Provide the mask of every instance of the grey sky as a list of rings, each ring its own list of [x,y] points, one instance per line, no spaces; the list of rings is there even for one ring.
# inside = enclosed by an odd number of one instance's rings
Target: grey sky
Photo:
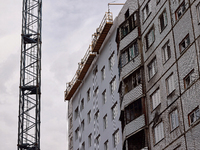
[[[85,53],[91,42],[91,37],[100,23],[105,13],[108,9],[107,3],[114,1],[102,0],[61,0],[57,1],[49,0],[43,0],[42,44],[42,96],[41,125],[41,150],[67,150],[67,102],[64,102],[64,97],[65,83],[71,81],[78,66],[78,63]],[[22,0],[15,1],[11,0],[1,1],[0,10],[0,90],[0,145],[2,150],[10,150],[17,149],[18,112],[19,90],[19,65],[20,61],[21,33],[21,18]],[[110,6],[110,10],[116,16],[122,6]],[[125,2],[125,0],[116,0],[116,2]]]

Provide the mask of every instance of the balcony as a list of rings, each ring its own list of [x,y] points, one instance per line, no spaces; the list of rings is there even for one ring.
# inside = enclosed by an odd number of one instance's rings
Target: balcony
[[[76,91],[80,85],[90,67],[93,61],[96,56],[96,53],[99,53],[99,50],[105,39],[113,23],[113,19],[112,14],[111,12],[107,12],[104,17],[100,25],[97,29],[96,33],[93,34],[92,43],[89,47],[80,63],[78,63],[78,68],[71,82],[68,82],[67,85],[65,93],[65,100],[70,100],[73,95]]]

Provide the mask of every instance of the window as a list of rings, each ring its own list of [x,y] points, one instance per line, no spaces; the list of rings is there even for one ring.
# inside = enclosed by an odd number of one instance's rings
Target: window
[[[94,97],[97,97],[98,95],[98,87],[97,87],[94,92]]]
[[[71,136],[69,145],[70,149],[73,145],[73,138]]]
[[[97,149],[99,148],[100,139],[100,135],[99,134],[96,138],[96,143],[98,148]]]
[[[167,87],[167,91],[168,95],[172,93],[175,89],[174,80],[173,74],[171,74],[166,80]]]
[[[200,2],[197,6],[197,13],[198,21],[200,24]]]
[[[82,149],[80,150],[85,150],[85,142],[83,142],[82,145]]]
[[[89,101],[91,96],[89,95],[91,95],[90,91],[90,87],[87,92],[87,101]]]
[[[145,133],[144,129],[140,131],[133,135],[129,137],[128,137],[127,141],[128,145],[128,149],[126,150],[149,150],[147,149],[149,148],[145,147],[145,143],[147,143],[145,140]]]
[[[177,127],[179,126],[178,113],[177,109],[176,109],[170,113],[170,120],[171,126],[171,130],[173,130]]]
[[[149,31],[145,37],[146,43],[146,47],[148,50],[153,43],[155,39],[154,28],[153,26]]]
[[[126,50],[122,52],[121,57],[121,62],[122,66],[126,65],[126,64],[136,57],[138,56],[139,52],[137,41],[135,42],[128,47],[128,49],[126,49]]]
[[[125,18],[126,20],[129,16],[129,9],[128,9],[125,14]]]
[[[81,102],[80,110],[82,111],[84,108],[84,99],[82,99]]]
[[[194,82],[195,78],[194,74],[194,70],[192,70],[184,79],[184,88],[186,89]]]
[[[190,44],[190,42],[189,33],[181,42],[179,45],[180,51],[181,52],[183,52]]]
[[[142,105],[142,101],[143,100],[139,99],[135,101],[129,105],[125,108],[125,114],[126,124],[130,123],[130,122],[143,114]]]
[[[79,132],[79,126],[75,131],[75,140],[79,139],[78,138]]]
[[[135,29],[136,26],[137,28],[137,18],[138,12],[134,12],[130,17],[129,14],[129,13],[128,10],[125,14],[125,18],[126,20],[120,25],[119,30],[120,35],[120,39],[122,39],[134,29]]]
[[[150,7],[150,3],[148,2],[142,11],[143,17],[143,22],[147,19],[150,14],[151,10]]]
[[[99,112],[98,110],[95,114],[95,119],[97,123],[99,120]]]
[[[169,60],[171,56],[171,52],[169,44],[169,40],[162,48],[163,56],[163,60],[164,64],[167,60]]]
[[[88,124],[90,124],[91,120],[91,111],[89,111],[87,115],[88,120]]]
[[[78,112],[79,114],[78,110],[78,106],[75,110],[75,114],[74,112],[75,116],[75,120],[78,116]]]
[[[176,11],[175,13],[176,19],[177,20],[182,16],[186,9],[185,6],[185,2],[183,0],[183,2]]]
[[[108,126],[108,121],[107,116],[106,114],[103,118],[104,128],[105,130]]]
[[[163,139],[164,137],[163,123],[164,122],[160,122],[154,129],[154,132],[155,136],[154,134],[155,138],[155,143],[157,143]]]
[[[73,125],[72,124],[72,116],[69,121],[69,129],[71,129]]]
[[[196,122],[196,121],[200,119],[200,115],[199,108],[198,106],[196,109],[192,111],[189,115],[189,125],[191,125]]]
[[[160,26],[161,32],[164,30],[167,25],[167,16],[166,9],[161,15],[159,18]]]
[[[104,150],[109,150],[108,147],[108,142],[107,140],[104,144]]]
[[[84,121],[84,119],[81,123],[82,132],[83,131],[84,131],[85,126]]]
[[[116,118],[117,114],[117,103],[113,105],[115,106],[112,107],[112,116],[113,120]]]
[[[114,77],[110,83],[111,94],[112,93],[115,91],[116,87],[116,77]]]
[[[115,148],[119,142],[119,129],[118,129],[114,132],[113,136],[114,146]]]
[[[124,80],[124,86],[125,86],[124,90],[124,94],[128,93],[130,91],[137,86],[142,83],[141,70],[142,69],[139,69],[137,70],[126,78]]]
[[[93,71],[94,76],[97,76],[98,70],[98,66],[96,66]]]
[[[101,71],[102,76],[102,80],[106,79],[105,78],[105,66],[104,66]]]
[[[91,147],[92,141],[92,135],[91,133],[88,137],[88,146]]]
[[[160,89],[157,89],[151,96],[152,104],[153,108],[152,106],[153,110],[161,103],[160,98]]]
[[[106,90],[104,90],[104,92],[102,94],[102,99],[104,105],[106,102]]]
[[[110,70],[113,68],[115,60],[114,57],[114,52],[113,52],[110,57],[109,60],[109,66]]]
[[[157,66],[156,57],[148,64],[147,68],[148,66],[148,70],[149,80],[156,74],[157,70]]]

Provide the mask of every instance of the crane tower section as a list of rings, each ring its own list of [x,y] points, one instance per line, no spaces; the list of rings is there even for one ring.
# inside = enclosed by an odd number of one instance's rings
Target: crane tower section
[[[20,75],[19,98],[19,105],[18,128],[18,150],[40,150],[40,123],[41,87],[41,34],[42,4],[42,0],[23,0],[22,21],[21,47]]]

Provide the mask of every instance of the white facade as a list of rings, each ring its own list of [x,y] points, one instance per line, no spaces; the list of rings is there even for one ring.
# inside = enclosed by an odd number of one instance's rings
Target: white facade
[[[117,26],[115,21],[107,35],[105,40],[102,45],[100,49],[100,53],[96,57],[90,67],[85,77],[73,96],[70,101],[71,105],[71,109],[69,112],[69,121],[72,117],[72,124],[69,135],[69,143],[71,138],[72,138],[71,142],[73,142],[69,147],[70,149],[77,150],[81,150],[85,149],[90,150],[100,150],[113,149],[122,149],[122,139],[121,124],[119,120],[120,108],[119,104],[118,83],[119,78],[118,75],[117,50],[117,46],[115,41],[116,33],[116,28]]]

